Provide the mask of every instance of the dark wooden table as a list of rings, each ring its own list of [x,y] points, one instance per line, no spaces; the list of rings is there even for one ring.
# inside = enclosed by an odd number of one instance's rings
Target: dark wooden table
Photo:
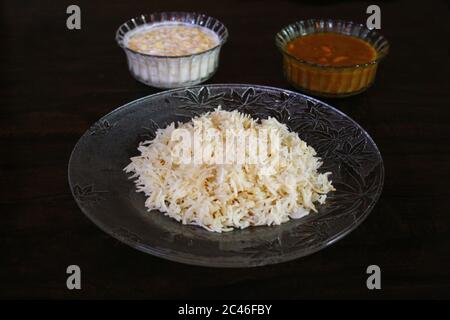
[[[66,8],[73,1],[3,1],[0,13],[3,44],[0,54],[1,71],[0,162],[1,166],[0,267],[0,298],[325,298],[450,298],[449,224],[450,220],[450,110],[449,101],[448,8],[446,2],[378,1],[382,11],[382,32],[391,42],[391,52],[381,66],[375,85],[366,93],[350,98],[326,101],[350,115],[368,131],[379,146],[385,162],[386,178],[383,194],[370,216],[358,229],[331,247],[302,259],[277,265],[248,269],[218,269],[189,266],[164,260],[134,250],[103,233],[83,215],[72,198],[67,181],[67,165],[70,153],[77,140],[92,123],[103,115],[127,102],[158,91],[132,80],[127,69],[124,55],[113,40],[116,28],[128,18],[144,12],[176,10],[202,11],[218,18],[228,26],[230,37],[222,52],[219,71],[208,83],[248,83],[290,88],[281,74],[281,58],[274,45],[274,34],[285,25],[300,19],[314,17],[330,17],[366,22],[366,7],[373,2],[259,1],[76,1],[82,12],[82,30],[71,31],[66,28]],[[372,264],[380,265],[382,273],[382,290],[369,291],[366,287],[366,267]],[[66,289],[66,267],[73,263],[82,268],[82,291]]]

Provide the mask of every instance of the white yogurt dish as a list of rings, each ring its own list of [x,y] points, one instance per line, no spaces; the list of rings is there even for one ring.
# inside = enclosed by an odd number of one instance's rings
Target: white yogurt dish
[[[174,88],[198,84],[210,78],[215,72],[218,66],[220,49],[227,39],[228,33],[224,25],[214,18],[196,13],[174,12],[165,12],[148,15],[142,15],[128,21],[118,28],[116,39],[119,46],[123,48],[126,54],[130,71],[137,80],[153,87],[162,88]]]

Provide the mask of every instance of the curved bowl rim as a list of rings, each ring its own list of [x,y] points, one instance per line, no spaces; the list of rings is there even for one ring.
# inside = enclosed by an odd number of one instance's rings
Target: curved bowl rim
[[[123,50],[131,52],[131,53],[146,57],[160,59],[168,59],[189,58],[205,54],[213,51],[216,49],[220,48],[227,42],[228,36],[228,30],[223,22],[211,16],[201,13],[197,12],[179,11],[162,11],[160,12],[155,12],[146,14],[142,14],[134,17],[126,21],[119,26],[116,32],[115,38],[117,43]],[[225,32],[223,38],[219,37],[215,31],[203,26],[200,26],[209,29],[216,34],[219,39],[219,43],[215,46],[206,50],[199,52],[191,54],[175,56],[153,55],[140,52],[134,50],[125,45],[122,38],[122,35],[120,35],[120,31],[122,27],[127,26],[128,23],[133,23],[133,21],[142,17],[149,17],[156,14],[180,14],[185,15],[190,14],[198,16],[202,16],[206,19],[210,18],[214,19],[224,28]],[[145,23],[148,25],[155,24],[153,23]],[[198,24],[193,23],[194,26]]]
[[[290,24],[284,27],[276,34],[275,39],[275,43],[280,52],[284,55],[300,63],[314,67],[322,69],[334,70],[335,69],[339,70],[346,69],[355,69],[368,67],[368,66],[377,64],[386,57],[390,49],[390,45],[387,39],[382,35],[374,29],[371,30],[362,24],[350,20],[334,19],[308,19],[304,20],[300,20]],[[338,23],[345,23],[349,24],[353,26],[358,26],[377,36],[382,39],[386,42],[386,46],[383,50],[379,51],[377,49],[377,58],[367,63],[361,64],[357,64],[345,66],[334,66],[315,63],[310,62],[299,58],[286,51],[284,46],[281,46],[280,39],[285,37],[282,34],[282,33],[295,25],[308,23],[309,22],[331,22],[335,24]],[[357,37],[359,39],[364,40],[363,38]],[[313,34],[314,33],[309,33],[306,35]]]

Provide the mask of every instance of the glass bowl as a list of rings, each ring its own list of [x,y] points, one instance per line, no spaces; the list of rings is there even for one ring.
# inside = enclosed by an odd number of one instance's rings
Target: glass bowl
[[[171,88],[183,87],[201,83],[212,77],[218,67],[220,50],[222,46],[226,41],[229,33],[223,23],[216,19],[203,14],[190,12],[160,12],[162,13],[143,14],[124,23],[119,27],[116,33],[116,40],[119,46],[125,51],[128,63],[129,69],[134,78],[143,83],[150,86],[164,89]],[[164,22],[190,24],[206,28],[212,31],[218,36],[219,42],[216,46],[205,51],[188,55],[178,56],[163,56],[146,54],[132,50],[127,45],[128,36],[136,31],[136,29],[141,28],[147,25],[166,23]]]
[[[276,45],[282,53],[284,74],[289,83],[299,90],[316,96],[329,97],[343,97],[357,94],[363,92],[373,84],[379,62],[386,56],[389,50],[389,45],[386,39],[374,30],[369,29],[363,25],[348,21],[315,19],[309,19],[296,22],[282,29],[276,36]],[[324,33],[326,32],[338,33],[356,37],[369,43],[376,51],[377,55],[375,60],[364,64],[357,64],[349,66],[334,66],[311,63],[298,58],[294,56],[286,50],[287,44],[292,40],[296,38],[315,33]]]

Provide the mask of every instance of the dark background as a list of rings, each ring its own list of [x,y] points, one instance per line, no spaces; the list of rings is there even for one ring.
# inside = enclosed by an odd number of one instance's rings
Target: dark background
[[[291,89],[282,77],[281,58],[274,45],[274,35],[285,25],[304,18],[327,17],[366,22],[366,7],[374,2],[260,1],[149,1],[2,1],[0,13],[3,44],[1,49],[0,178],[1,187],[0,218],[0,298],[370,298],[450,298],[449,224],[450,220],[450,112],[449,99],[448,6],[445,1],[378,1],[382,11],[382,33],[391,42],[391,52],[380,68],[376,83],[366,93],[350,98],[326,101],[347,113],[364,127],[377,143],[385,161],[386,179],[383,193],[373,212],[359,228],[333,246],[305,258],[277,265],[248,269],[216,269],[184,265],[157,258],[134,250],[103,233],[81,213],[71,195],[67,180],[67,165],[70,153],[77,140],[89,126],[103,115],[127,102],[158,91],[134,81],[128,72],[124,54],[114,41],[115,31],[122,22],[141,13],[173,10],[200,11],[221,19],[228,28],[230,37],[223,49],[218,73],[207,83],[252,83]],[[73,263],[82,268],[82,291],[66,290],[66,267]],[[78,3],[82,12],[82,30],[71,31],[66,28],[66,6]],[[366,288],[366,267],[372,264],[380,265],[382,272],[382,290],[370,291]]]

